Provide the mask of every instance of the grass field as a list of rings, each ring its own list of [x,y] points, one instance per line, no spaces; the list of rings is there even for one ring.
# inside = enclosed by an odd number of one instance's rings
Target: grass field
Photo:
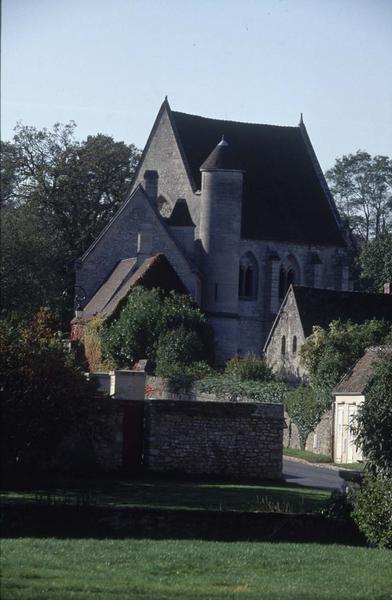
[[[6,491],[0,495],[2,502],[61,501],[75,502],[80,501],[86,504],[153,507],[158,508],[168,508],[221,510],[268,511],[275,510],[283,512],[310,512],[320,510],[330,494],[326,491],[279,483],[241,484],[198,481],[191,481],[144,478],[137,480],[112,480],[81,482],[50,490]]]
[[[317,454],[311,451],[303,450],[292,448],[283,448],[283,455],[285,456],[299,458],[311,463],[328,463],[335,466],[339,467],[342,469],[354,470],[363,471],[364,467],[364,463],[333,463],[330,457],[326,455],[322,454]]]
[[[211,599],[216,600],[233,598],[286,600],[343,599],[386,600],[392,597],[392,553],[387,550],[302,544],[235,543],[195,541],[98,540],[8,539],[2,543],[2,577],[1,600],[119,599],[190,600]]]

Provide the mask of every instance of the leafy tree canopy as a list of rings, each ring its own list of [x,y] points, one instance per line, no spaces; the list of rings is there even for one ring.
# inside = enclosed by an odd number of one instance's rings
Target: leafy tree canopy
[[[370,320],[358,325],[351,322],[333,321],[328,328],[314,327],[313,334],[307,338],[301,350],[301,363],[309,371],[310,384],[317,393],[318,397],[323,403],[325,409],[331,405],[332,399],[331,392],[342,376],[362,355],[367,347],[392,342],[392,326],[384,321]]]
[[[62,292],[66,291],[65,304],[68,311],[72,303],[73,283],[73,262],[85,251],[114,213],[123,200],[131,177],[135,170],[140,154],[134,146],[114,141],[111,137],[101,134],[87,137],[83,142],[75,139],[75,123],[71,122],[65,125],[55,124],[52,130],[43,129],[17,124],[12,142],[1,143],[2,159],[2,192],[1,196],[3,217],[2,230],[4,260],[2,264],[2,275],[4,282],[3,307],[8,310],[14,309],[30,314],[46,301],[60,314]]]
[[[61,342],[53,331],[51,318],[47,310],[42,309],[35,316],[32,322],[27,326],[19,326],[4,320],[0,322],[0,353],[1,363],[0,378],[2,421],[1,445],[3,465],[8,473],[25,475],[29,473],[45,472],[52,467],[56,451],[61,443],[72,430],[73,435],[79,432],[86,438],[93,436],[96,430],[94,418],[95,408],[93,401],[95,390],[91,384],[87,382],[82,372],[75,367],[71,354],[65,351]],[[94,412],[90,409],[94,406]]]
[[[359,258],[361,277],[361,286],[369,291],[376,293],[383,293],[383,284],[388,282],[392,283],[392,233],[386,233],[378,238],[366,243]]]
[[[376,239],[386,233],[391,232],[392,224],[392,160],[385,156],[371,156],[366,152],[358,151],[354,154],[345,155],[341,158],[336,159],[334,167],[326,172],[326,176],[338,207],[341,212],[348,220],[351,227],[360,240],[367,242],[372,239]]]

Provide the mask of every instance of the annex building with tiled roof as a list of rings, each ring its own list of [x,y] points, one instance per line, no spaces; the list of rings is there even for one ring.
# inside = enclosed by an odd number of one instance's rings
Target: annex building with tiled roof
[[[129,267],[128,278],[148,259],[158,254],[164,255],[187,291],[207,314],[214,330],[217,362],[221,363],[236,353],[254,352],[260,354],[289,283],[333,290],[350,290],[346,235],[311,144],[303,120],[295,127],[253,124],[206,118],[172,111],[166,98],[157,116],[126,199],[116,215],[76,264],[76,284],[83,292],[86,317],[91,317],[91,306],[101,315],[110,301],[104,291],[112,292],[111,283]],[[100,304],[92,302],[94,295]]]
[[[392,297],[391,293],[377,294],[348,291],[323,289],[294,285],[290,285],[265,343],[264,352],[269,366],[277,373],[285,379],[294,383],[303,378],[306,374],[300,363],[300,350],[306,338],[311,335],[315,326],[326,329],[332,321],[340,320],[361,323],[373,319],[385,320],[392,323]]]
[[[388,356],[392,356],[392,346],[375,346],[367,349],[364,354],[341,379],[333,391],[334,401],[334,433],[333,456],[334,461],[340,463],[348,463],[357,462],[363,459],[361,448],[356,445],[355,436],[352,427],[361,406],[366,399],[367,389],[373,378],[377,367],[381,361]]]

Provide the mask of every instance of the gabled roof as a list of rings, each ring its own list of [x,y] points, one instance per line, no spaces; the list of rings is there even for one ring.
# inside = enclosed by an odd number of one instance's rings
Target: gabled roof
[[[122,303],[126,299],[132,288],[138,285],[142,286],[147,289],[160,288],[165,292],[174,291],[181,294],[188,294],[187,290],[168,260],[164,254],[158,254],[145,260],[138,268],[135,258],[125,259],[120,261],[106,280],[83,310],[83,319],[89,319],[95,316],[113,317]]]
[[[223,135],[231,147],[231,161],[236,168],[244,171],[244,189],[242,211],[242,238],[331,245],[345,245],[340,228],[340,222],[303,124],[297,127],[286,127],[236,122],[206,118],[170,110],[169,104],[165,102],[178,142],[195,190],[201,188],[200,167]]]
[[[365,391],[372,378],[377,365],[382,358],[388,355],[392,355],[392,346],[382,346],[378,347],[371,347],[367,349],[365,353],[343,377],[333,391],[333,395],[354,394],[363,394]]]
[[[176,202],[171,214],[169,217],[165,219],[167,225],[172,226],[178,226],[183,227],[187,226],[191,227],[195,227],[190,214],[186,200],[182,198],[178,198]]]
[[[386,294],[375,294],[345,291],[338,291],[294,285],[290,286],[283,300],[263,348],[265,353],[290,295],[293,295],[302,327],[304,336],[307,337],[312,334],[314,325],[326,329],[332,321],[339,320],[345,321],[350,320],[356,323],[360,323],[373,318],[392,322],[392,295]]]
[[[392,321],[392,295],[384,294],[377,294],[321,289],[293,285],[292,287],[303,328],[305,337],[311,334],[313,326],[317,325],[326,328],[333,320],[350,320],[356,323],[360,323],[374,318]]]

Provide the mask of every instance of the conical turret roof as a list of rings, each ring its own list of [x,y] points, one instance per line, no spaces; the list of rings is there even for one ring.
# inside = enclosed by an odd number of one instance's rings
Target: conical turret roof
[[[232,148],[222,135],[221,140],[202,164],[200,168],[201,171],[206,170],[242,170],[239,165],[239,162]]]

